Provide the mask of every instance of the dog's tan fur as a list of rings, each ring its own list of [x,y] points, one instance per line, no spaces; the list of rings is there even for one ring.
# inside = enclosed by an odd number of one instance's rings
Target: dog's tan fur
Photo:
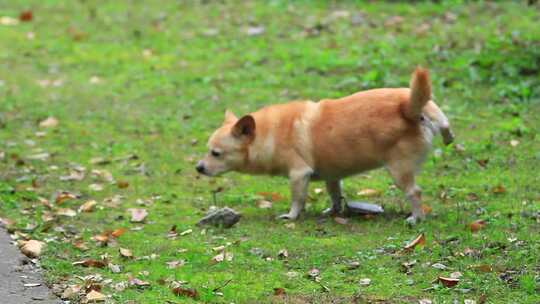
[[[289,177],[292,195],[291,211],[280,218],[296,219],[304,207],[309,179],[325,180],[333,205],[325,212],[336,213],[341,211],[341,179],[365,171],[384,166],[388,169],[396,184],[406,194],[412,205],[412,215],[408,220],[413,222],[424,217],[420,205],[420,191],[415,182],[415,174],[431,145],[433,135],[440,131],[446,144],[450,143],[453,138],[447,119],[441,110],[431,99],[431,87],[427,70],[417,68],[412,77],[410,88],[387,88],[364,91],[338,99],[328,99],[318,102],[304,101],[268,106],[239,119],[227,110],[222,126],[213,133],[208,142],[209,152],[196,168],[203,174],[214,176],[231,170],[253,174],[285,175]]]

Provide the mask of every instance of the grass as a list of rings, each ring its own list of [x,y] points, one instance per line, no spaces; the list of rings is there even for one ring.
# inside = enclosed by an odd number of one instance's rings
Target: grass
[[[436,303],[463,303],[464,298],[489,303],[540,303],[539,147],[540,53],[539,8],[520,2],[471,2],[453,1],[402,3],[347,1],[194,2],[154,1],[35,1],[3,1],[1,15],[16,18],[22,10],[32,10],[34,20],[11,26],[0,25],[0,156],[0,216],[14,220],[14,230],[49,243],[41,261],[50,285],[81,284],[79,277],[97,273],[104,279],[102,292],[115,303],[184,303],[196,300],[172,294],[169,281],[186,281],[185,286],[199,291],[198,301],[213,303],[328,303],[332,302],[415,303],[420,299],[431,299]],[[418,64],[430,67],[436,99],[450,118],[460,146],[443,147],[438,139],[419,179],[425,203],[433,209],[427,221],[411,228],[403,222],[407,212],[398,207],[404,196],[393,187],[385,171],[374,171],[345,181],[345,194],[353,200],[360,189],[375,188],[383,194],[370,200],[383,205],[387,213],[373,218],[351,218],[346,226],[318,216],[328,203],[327,195],[314,193],[322,184],[312,183],[306,215],[292,227],[273,218],[288,210],[289,195],[286,179],[229,174],[220,179],[197,177],[193,166],[205,151],[206,136],[221,123],[226,107],[241,115],[265,105],[300,98],[318,99],[342,96],[365,88],[406,86],[410,72]],[[244,216],[233,229],[198,228],[195,224],[212,204],[232,206]],[[63,190],[78,193],[82,197],[61,203],[59,207],[75,209],[91,198],[99,202],[95,211],[68,218],[55,215],[54,193]],[[73,261],[104,256],[113,263],[122,265],[122,272],[71,265]],[[118,228],[128,230],[107,247],[98,246],[91,237]],[[151,287],[115,291],[114,284],[127,281],[130,275],[149,282]],[[211,265],[214,247],[224,245],[234,256],[232,260]],[[458,285],[448,289],[432,281],[457,271],[463,273]],[[144,224],[130,223],[127,208],[145,208],[150,212]],[[426,245],[406,254],[400,249],[421,232],[426,235]],[[256,208],[261,192],[279,194],[271,209]],[[59,180],[77,166],[86,168],[86,177],[80,181]],[[108,170],[119,183],[109,183],[91,176],[92,169]],[[56,128],[40,128],[38,123],[51,115],[60,121]],[[136,154],[136,159],[116,160],[102,166],[90,162],[97,157],[110,160]],[[175,224],[179,233],[192,228],[192,233],[169,240],[167,233]],[[131,249],[137,259],[123,260],[118,254],[118,247]],[[472,234],[469,223],[482,218],[487,226]],[[320,269],[320,283],[305,277],[311,268]],[[186,265],[168,270],[166,261],[185,259]],[[73,246],[73,239],[81,239],[90,248],[84,252]],[[265,31],[258,35],[247,35],[248,29],[263,26]],[[35,161],[30,156],[48,152],[50,158]],[[401,263],[417,261],[407,275]],[[121,194],[122,198],[116,206],[105,199]],[[279,250],[287,249],[289,256],[284,260],[277,257]],[[286,296],[274,296],[274,288],[284,288]],[[103,191],[92,191],[90,184],[104,184]],[[449,267],[441,271],[429,265],[438,262]],[[372,279],[369,287],[358,284],[362,278]],[[359,261],[359,267],[349,271],[347,264]],[[45,223],[43,215],[53,214],[53,220]],[[50,210],[40,197],[51,201]]]

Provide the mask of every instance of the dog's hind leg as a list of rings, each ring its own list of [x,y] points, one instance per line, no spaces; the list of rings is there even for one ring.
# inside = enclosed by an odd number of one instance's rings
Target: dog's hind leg
[[[415,224],[419,220],[423,220],[425,216],[422,210],[421,205],[421,192],[420,188],[416,185],[415,178],[415,171],[414,164],[407,164],[407,161],[403,162],[397,162],[392,164],[386,165],[389,171],[399,189],[405,193],[407,198],[411,204],[412,214],[406,221],[410,224]]]
[[[332,206],[328,208],[323,211],[323,215],[333,215],[340,214],[342,211],[342,200],[341,185],[341,181],[339,180],[335,180],[337,181],[326,181],[326,188],[331,200]]]

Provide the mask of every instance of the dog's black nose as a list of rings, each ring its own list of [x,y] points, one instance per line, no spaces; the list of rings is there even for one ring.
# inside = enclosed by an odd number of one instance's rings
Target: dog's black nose
[[[202,163],[198,163],[200,164],[197,164],[196,168],[197,172],[202,173],[204,173],[205,168],[203,164]]]

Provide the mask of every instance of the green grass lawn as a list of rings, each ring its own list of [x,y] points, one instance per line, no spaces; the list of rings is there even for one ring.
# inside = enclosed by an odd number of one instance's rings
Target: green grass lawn
[[[186,303],[197,300],[171,292],[171,285],[177,284],[198,291],[197,301],[212,303],[413,303],[425,298],[437,303],[463,303],[467,299],[482,303],[540,303],[540,144],[538,134],[540,123],[540,6],[526,6],[525,1],[475,2],[453,1],[394,3],[351,1],[181,1],[0,1],[0,15],[17,19],[22,10],[32,10],[33,20],[12,25],[0,24],[0,216],[15,221],[11,228],[19,236],[47,241],[47,248],[40,260],[48,280],[60,294],[67,285],[85,284],[98,284],[111,303]],[[399,203],[405,201],[385,171],[375,171],[344,181],[346,197],[359,200],[357,192],[370,187],[381,194],[368,200],[384,205],[385,214],[371,218],[353,217],[344,226],[319,214],[330,203],[325,193],[317,194],[324,184],[312,182],[306,214],[292,225],[273,218],[288,210],[290,196],[286,179],[229,174],[216,180],[196,175],[194,164],[206,151],[206,140],[212,130],[221,124],[226,107],[241,115],[268,104],[303,98],[315,100],[343,96],[367,88],[407,86],[410,73],[418,63],[430,68],[436,100],[450,118],[458,144],[444,148],[438,138],[419,178],[425,204],[433,209],[426,221],[412,228],[404,223],[410,206],[401,211]],[[233,207],[244,215],[232,229],[201,228],[194,225],[212,205]],[[71,265],[76,261],[103,258],[122,267],[117,274],[106,268],[87,268]],[[76,209],[89,199],[98,202],[94,210],[71,217],[58,215],[58,208]],[[102,247],[92,237],[123,227],[127,231]],[[460,272],[459,284],[449,289],[435,282],[438,277]],[[144,223],[131,223],[128,208],[145,208],[149,213]],[[404,244],[424,232],[426,245],[404,253]],[[218,246],[225,246],[233,260],[211,263]],[[257,208],[262,191],[274,195],[272,209]],[[131,277],[148,282],[150,286],[118,288]],[[55,200],[58,191],[69,191],[80,196],[57,204]],[[46,128],[38,125],[48,117],[58,118],[58,126]],[[486,223],[482,230],[472,234],[469,224],[480,219]],[[77,170],[84,172],[83,180],[68,180],[62,178]],[[118,254],[119,247],[130,249],[136,258],[124,259]],[[321,271],[317,281],[306,275],[313,267]],[[171,270],[166,262],[181,260],[186,263]],[[179,236],[170,239],[168,233],[174,225]],[[285,259],[277,255],[284,248],[289,254]],[[446,269],[435,269],[434,263],[444,264]],[[372,280],[368,286],[359,283],[365,278]],[[358,268],[349,269],[350,262],[358,262]]]

